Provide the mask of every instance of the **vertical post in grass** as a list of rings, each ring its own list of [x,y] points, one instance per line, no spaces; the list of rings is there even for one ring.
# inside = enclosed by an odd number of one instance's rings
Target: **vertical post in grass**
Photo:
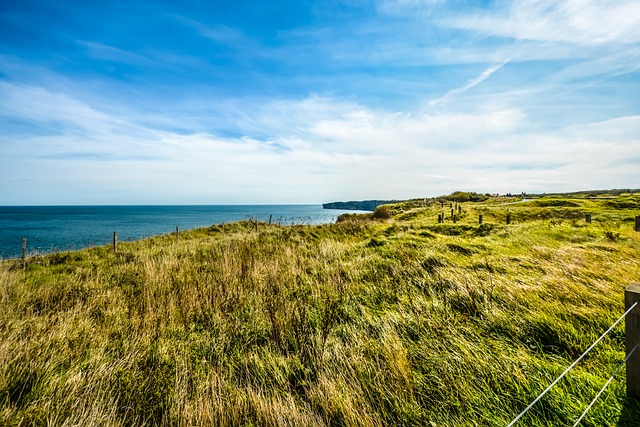
[[[482,225],[483,221],[483,216],[481,213],[478,218],[479,224],[480,225]]]
[[[269,220],[268,226],[269,224],[269,227],[272,223],[272,215],[270,215]]]
[[[629,310],[635,303],[639,303],[627,316],[625,320],[626,338],[625,342],[626,352],[627,356],[636,345],[640,344],[640,284],[636,283],[631,283],[625,291],[625,311]],[[628,360],[626,366],[626,376],[627,396],[640,401],[640,348],[637,348],[633,355]]]
[[[179,241],[179,228],[180,227],[176,226],[175,236],[176,242],[177,245]]]
[[[224,223],[220,224],[222,225],[222,233],[224,236],[225,232],[225,228]]]
[[[462,206],[460,205],[458,205],[458,214],[462,214]]]
[[[511,222],[511,214],[507,213],[506,218],[506,223],[508,226]]]
[[[451,212],[451,216],[453,219],[454,214],[454,210],[452,207]]]
[[[114,254],[117,253],[118,235],[116,231],[114,231],[113,234],[113,248]]]
[[[592,215],[590,214],[586,214],[586,215],[585,219],[586,223],[591,224],[592,222]]]
[[[640,232],[640,216],[636,216],[635,219],[635,230],[636,232]]]
[[[26,256],[27,239],[23,238],[22,241],[22,252],[21,259],[24,261],[26,257]]]
[[[456,215],[453,215],[452,218],[454,225],[457,221],[457,219]]]

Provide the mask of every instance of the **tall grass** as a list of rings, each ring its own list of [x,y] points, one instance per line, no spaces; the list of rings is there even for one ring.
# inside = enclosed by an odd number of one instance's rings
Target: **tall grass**
[[[156,425],[277,426],[506,425],[611,324],[623,312],[623,289],[640,276],[640,236],[627,225],[633,211],[578,199],[577,206],[551,207],[466,203],[459,223],[435,224],[440,207],[394,206],[392,219],[350,218],[333,225],[284,227],[239,223],[181,233],[179,244],[169,235],[120,245],[118,255],[106,247],[32,258],[24,265],[14,260],[0,262],[0,423],[8,425]],[[531,426],[566,425],[576,419],[624,356],[623,331],[620,327],[526,416],[520,424]],[[640,413],[638,404],[625,399],[624,381],[615,381],[582,425],[633,425]],[[597,221],[588,226],[579,219],[588,209]],[[512,226],[503,225],[507,208],[517,218]],[[483,213],[488,224],[476,225],[477,213]],[[614,240],[606,236],[612,230],[619,234]]]

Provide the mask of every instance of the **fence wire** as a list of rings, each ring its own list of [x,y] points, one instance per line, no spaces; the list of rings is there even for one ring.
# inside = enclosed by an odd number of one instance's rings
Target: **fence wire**
[[[521,418],[554,386],[572,369],[606,336],[639,304],[636,302],[605,332],[576,360],[554,381],[527,407],[506,427],[512,427]]]
[[[611,382],[626,363],[631,356],[633,354],[640,344],[636,344],[636,345],[629,353],[623,361],[617,368],[613,374],[605,384],[600,390],[582,414],[577,420],[573,426],[574,427],[578,426],[578,425],[586,415],[588,412]]]

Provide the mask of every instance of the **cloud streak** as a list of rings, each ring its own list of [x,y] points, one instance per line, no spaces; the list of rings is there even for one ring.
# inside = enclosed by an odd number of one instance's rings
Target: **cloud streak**
[[[637,43],[640,39],[640,3],[632,1],[604,0],[571,0],[558,2],[554,0],[518,0],[504,3],[505,7],[497,13],[493,10],[474,13],[444,20],[445,24],[450,26],[502,37],[508,37],[520,40],[572,43],[583,45],[601,45],[607,43]]]
[[[437,99],[429,101],[429,106],[435,106],[439,104],[443,103],[459,94],[464,93],[473,88],[477,86],[486,80],[492,75],[499,70],[509,63],[512,59],[508,59],[501,63],[491,66],[483,71],[482,73],[473,79],[469,80],[464,86],[450,90],[443,96]]]

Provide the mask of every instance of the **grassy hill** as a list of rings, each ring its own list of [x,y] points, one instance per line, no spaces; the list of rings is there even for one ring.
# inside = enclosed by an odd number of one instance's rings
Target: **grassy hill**
[[[380,207],[376,213],[343,217],[337,224],[314,226],[255,226],[245,222],[183,232],[177,244],[173,236],[162,236],[137,242],[120,243],[117,255],[108,246],[67,253],[0,262],[0,425],[50,425],[379,426],[505,426],[623,313],[623,288],[640,278],[640,233],[633,231],[633,218],[640,213],[640,196],[623,194],[610,199],[543,197],[529,202],[492,198],[482,202],[460,204],[462,211],[453,223],[450,205],[421,200]],[[624,357],[624,329],[620,325],[518,424],[524,426],[572,425]],[[620,373],[582,423],[586,426],[638,426],[640,405],[625,398],[624,374]],[[436,223],[439,213],[446,213],[445,223]],[[594,222],[586,224],[585,214],[591,214]]]

